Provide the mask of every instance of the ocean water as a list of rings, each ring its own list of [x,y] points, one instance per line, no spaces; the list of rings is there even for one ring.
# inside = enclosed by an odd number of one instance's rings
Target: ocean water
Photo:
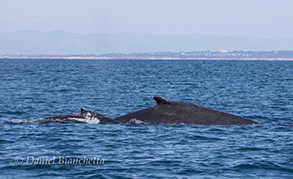
[[[283,61],[188,61],[115,60],[0,60],[0,178],[7,178],[120,178],[293,178],[293,62]],[[47,124],[18,122],[22,120],[30,120],[59,115],[78,113],[81,107],[100,113],[108,117],[113,118],[141,109],[155,105],[154,96],[161,96],[172,100],[191,103],[245,117],[261,123],[257,125],[215,126],[195,125],[130,125],[110,124],[106,125],[92,124],[63,124],[53,123]]]

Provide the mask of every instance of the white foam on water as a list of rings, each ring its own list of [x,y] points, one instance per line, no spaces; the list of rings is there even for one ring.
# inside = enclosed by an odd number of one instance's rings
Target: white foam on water
[[[142,121],[135,118],[131,118],[133,119],[129,119],[131,120],[127,123],[134,124],[146,124],[146,123]]]

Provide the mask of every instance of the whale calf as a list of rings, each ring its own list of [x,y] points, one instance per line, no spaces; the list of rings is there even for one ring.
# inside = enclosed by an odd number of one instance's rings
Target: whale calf
[[[152,98],[158,103],[154,106],[134,112],[125,115],[114,119],[122,123],[135,123],[156,124],[160,123],[165,124],[188,124],[211,125],[229,125],[252,124],[259,124],[257,122],[238,116],[218,111],[188,103],[179,102],[173,101],[160,97],[156,97]]]
[[[33,121],[33,122],[46,123],[87,123],[95,123],[99,124],[112,123],[118,123],[113,120],[98,113],[93,112],[83,108],[82,107],[80,113],[68,115],[63,115],[45,118]]]

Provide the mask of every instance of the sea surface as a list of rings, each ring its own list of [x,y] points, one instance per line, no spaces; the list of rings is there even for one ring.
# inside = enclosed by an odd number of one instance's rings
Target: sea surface
[[[141,60],[64,60],[9,59],[0,61],[0,178],[163,178],[293,178],[293,61],[193,61],[175,60],[171,61]],[[20,122],[54,116],[78,113],[81,107],[100,113],[113,119],[128,113],[155,105],[154,96],[161,96],[167,99],[195,104],[248,118],[261,123],[256,125],[214,126],[177,124],[173,125],[87,124],[73,124]]]

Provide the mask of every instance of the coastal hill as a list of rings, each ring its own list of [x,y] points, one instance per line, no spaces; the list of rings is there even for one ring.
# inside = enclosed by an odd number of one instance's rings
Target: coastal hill
[[[62,31],[43,32],[35,31],[19,31],[21,32],[5,33],[0,33],[0,55],[28,55],[35,54],[60,55],[83,54],[92,54],[127,53],[154,52],[181,52],[204,51],[210,50],[213,51],[225,50],[232,51],[236,50],[253,51],[289,50],[293,50],[293,39],[264,39],[246,36],[227,36],[205,35],[196,34],[190,35],[158,34],[120,33],[122,34],[85,34],[73,33]]]

